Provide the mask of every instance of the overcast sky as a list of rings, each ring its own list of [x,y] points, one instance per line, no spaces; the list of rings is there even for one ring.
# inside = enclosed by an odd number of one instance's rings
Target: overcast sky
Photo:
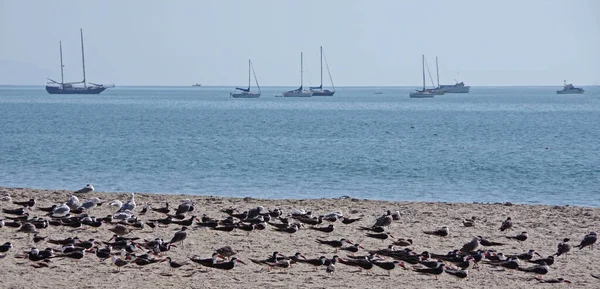
[[[291,1],[244,0],[186,1],[108,0],[94,1],[0,0],[0,84],[20,84],[43,85],[46,77],[60,79],[59,52],[58,42],[62,39],[66,81],[81,79],[81,60],[78,28],[84,28],[88,80],[97,83],[113,83],[117,85],[188,85],[198,82],[204,85],[243,85],[247,80],[247,59],[252,58],[260,84],[294,86],[299,84],[299,52],[304,52],[306,76],[305,84],[318,84],[319,70],[319,46],[323,45],[335,85],[343,86],[421,85],[421,54],[425,53],[433,73],[435,69],[435,56],[439,56],[441,83],[453,83],[455,78],[472,85],[562,85],[563,78],[577,85],[600,83],[600,0],[526,0],[380,1],[325,0]]]

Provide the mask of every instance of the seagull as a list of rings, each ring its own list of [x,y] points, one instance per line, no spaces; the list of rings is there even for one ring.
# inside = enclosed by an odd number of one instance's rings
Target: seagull
[[[512,223],[511,217],[506,217],[508,218],[504,221],[503,222],[499,230],[502,231],[509,230],[507,229],[512,229],[513,224]]]
[[[80,205],[80,201],[76,196],[72,196],[67,200],[66,205],[72,210],[77,209]]]
[[[69,214],[71,209],[70,208],[67,203],[63,203],[60,205],[55,207],[50,214],[53,217],[63,217]]]
[[[134,193],[130,193],[130,199],[125,203],[121,206],[120,211],[126,211],[124,210],[134,211],[136,204],[134,198]]]
[[[74,192],[74,193],[78,194],[82,194],[92,192],[94,191],[94,187],[90,184],[86,184],[86,186],[79,190]]]
[[[566,257],[566,254],[570,251],[572,247],[570,243],[569,244],[570,239],[568,238],[564,238],[562,242],[558,244],[557,249],[557,253],[553,254],[556,256],[559,256],[564,254]]]
[[[479,243],[479,238],[475,237],[471,240],[471,241],[463,245],[460,251],[463,252],[467,253],[470,252],[477,250],[480,244]]]
[[[578,246],[580,250],[585,247],[590,245],[590,249],[593,249],[593,245],[595,244],[597,240],[597,236],[596,232],[589,232],[591,233],[587,234]]]
[[[183,226],[180,231],[176,232],[173,237],[169,242],[170,243],[182,242],[181,243],[182,247],[183,245],[183,241],[187,238],[187,234],[186,230],[189,229],[185,226]]]
[[[95,198],[90,199],[83,203],[79,208],[83,208],[84,210],[88,210],[92,209],[96,207],[99,202],[100,204],[101,200],[99,198],[95,197]]]

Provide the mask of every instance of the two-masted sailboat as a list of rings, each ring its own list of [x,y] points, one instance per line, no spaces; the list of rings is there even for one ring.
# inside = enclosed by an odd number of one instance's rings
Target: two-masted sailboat
[[[300,64],[301,62],[300,68],[301,84],[299,88],[294,90],[288,91],[283,93],[283,97],[310,97],[313,95],[313,91],[309,90],[305,90],[303,87],[303,53],[301,53],[301,59]]]
[[[323,89],[323,58],[324,60],[323,49],[321,45],[320,50],[320,86],[316,87],[310,87],[310,90],[314,93],[311,95],[316,96],[333,96],[335,92],[335,89],[329,68],[326,59],[325,60],[327,71],[331,82],[332,88],[332,90],[327,89]]]
[[[437,88],[431,89],[427,89],[426,86],[425,65],[425,57],[426,56],[422,55],[422,74],[423,86],[422,90],[417,90],[414,92],[409,93],[410,98],[431,98],[435,96],[436,95],[442,95],[445,93],[436,89]]]
[[[241,91],[239,92],[230,93],[230,97],[237,98],[256,98],[260,97],[261,93],[260,87],[258,83],[254,69],[251,60],[249,60],[248,65],[249,65],[248,72],[248,79],[249,83],[247,88],[243,88],[237,87],[234,89]],[[252,92],[250,91],[251,85],[251,75],[254,75],[255,82],[258,89],[258,93]]]
[[[98,94],[102,92],[106,89],[115,86],[106,86],[101,84],[89,83],[89,86],[86,80],[85,62],[84,51],[84,47],[83,34],[82,29],[80,29],[82,60],[83,76],[83,80],[79,82],[64,82],[64,74],[63,72],[64,68],[62,54],[62,44],[63,43],[59,42],[60,53],[61,71],[61,83],[48,78],[49,82],[46,86],[46,91],[51,94]],[[74,86],[74,84],[82,84],[82,86]]]

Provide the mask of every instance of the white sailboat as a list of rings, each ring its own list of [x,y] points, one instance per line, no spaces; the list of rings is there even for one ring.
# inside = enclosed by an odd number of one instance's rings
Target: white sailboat
[[[431,98],[435,96],[436,95],[442,95],[445,93],[441,92],[440,92],[435,89],[426,89],[425,67],[425,58],[423,54],[422,57],[422,69],[423,73],[422,74],[423,86],[422,90],[417,90],[414,92],[409,93],[410,98]]]
[[[236,87],[236,91],[237,90],[241,91],[239,92],[230,93],[230,97],[237,98],[259,98],[261,94],[260,86],[259,86],[251,60],[249,59],[248,66],[249,64],[248,73],[248,88],[244,88]],[[251,85],[251,75],[254,75],[254,77],[258,91],[258,93],[255,93],[250,91]]]
[[[320,50],[320,82],[320,86],[316,87],[310,87],[310,89],[313,93],[313,96],[333,96],[335,92],[335,88],[333,82],[329,68],[326,60],[325,59],[327,71],[332,85],[332,90],[327,89],[323,89],[323,49],[321,45]]]
[[[283,93],[282,97],[311,97],[314,93],[310,90],[304,90],[303,87],[303,53],[301,53],[301,68],[300,72],[301,76],[301,84],[299,88],[294,90],[288,91]]]

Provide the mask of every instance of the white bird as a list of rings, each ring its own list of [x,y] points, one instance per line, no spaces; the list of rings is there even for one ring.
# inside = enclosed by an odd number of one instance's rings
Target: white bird
[[[127,202],[123,204],[120,210],[121,211],[127,210],[132,211],[134,211],[136,204],[134,198],[134,194],[132,193],[130,193],[130,198]]]
[[[6,192],[3,192],[1,197],[0,200],[6,202],[11,202],[12,200],[11,195],[10,197],[10,193],[5,191]]]
[[[90,184],[86,184],[86,186],[81,189],[77,191],[75,191],[76,194],[80,194],[92,192],[94,191],[94,187]]]
[[[62,204],[54,208],[51,214],[54,217],[61,217],[65,216],[70,213],[70,207],[66,204],[68,203],[62,203]]]
[[[124,211],[118,211],[113,215],[113,219],[120,220],[127,220],[133,217],[133,213],[131,211],[127,210],[122,210]]]
[[[96,207],[99,202],[100,204],[101,200],[99,198],[95,197],[95,198],[90,199],[85,202],[82,204],[81,204],[80,208],[82,208],[86,210],[88,210],[92,209]]]
[[[67,200],[66,205],[72,210],[77,209],[80,205],[80,201],[77,196],[72,196]]]
[[[109,206],[112,206],[117,207],[117,211],[120,211],[123,206],[123,203],[119,200],[113,200],[110,204],[109,202]]]

